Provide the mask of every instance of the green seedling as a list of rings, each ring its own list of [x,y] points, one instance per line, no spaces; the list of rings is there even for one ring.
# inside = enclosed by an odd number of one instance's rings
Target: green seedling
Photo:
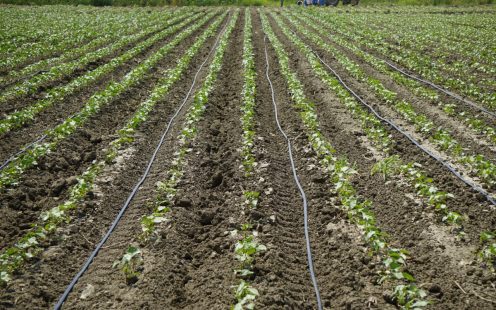
[[[377,162],[373,167],[371,171],[371,174],[380,173],[383,177],[385,181],[391,176],[399,173],[401,162],[399,155],[393,155],[391,156],[386,158],[381,161]]]
[[[252,287],[247,281],[241,280],[239,285],[235,288],[235,297],[237,301],[235,305],[231,307],[231,310],[241,310],[245,309],[250,310],[255,308],[255,300],[259,295],[258,290]]]
[[[139,274],[140,274],[139,269],[143,262],[141,250],[138,248],[133,246],[129,246],[121,259],[114,262],[112,268],[118,268],[124,273],[127,283],[130,284],[137,282]]]

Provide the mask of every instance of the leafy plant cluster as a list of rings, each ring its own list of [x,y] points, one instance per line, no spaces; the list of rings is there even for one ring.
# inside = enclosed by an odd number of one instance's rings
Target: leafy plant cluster
[[[496,266],[496,232],[487,231],[481,233],[480,238],[482,249],[479,253],[480,258],[487,263],[490,268],[494,271]]]
[[[259,242],[252,233],[247,230],[251,228],[251,224],[245,224],[244,227],[242,239],[237,242],[234,250],[235,254],[235,258],[239,261],[240,265],[239,269],[235,270],[237,276],[242,278],[238,286],[235,287],[235,298],[237,302],[231,308],[235,310],[242,309],[254,309],[255,305],[255,300],[259,295],[258,290],[255,289],[247,279],[253,275],[253,263],[257,254],[266,251],[266,247]]]
[[[253,175],[253,171],[255,167],[254,146],[254,123],[256,83],[256,78],[252,39],[252,23],[250,10],[246,8],[245,13],[243,44],[243,71],[244,77],[242,114],[241,121],[243,130],[242,139],[242,150],[241,154],[245,175],[247,179]],[[254,288],[251,282],[254,272],[253,273],[255,256],[261,252],[266,251],[266,247],[258,241],[254,233],[249,231],[254,227],[249,221],[241,225],[242,239],[236,242],[234,250],[235,257],[239,263],[239,267],[234,271],[239,278],[239,284],[235,286],[234,297],[236,302],[231,308],[232,310],[255,309],[255,301],[259,294],[258,290]],[[250,210],[257,208],[260,192],[256,191],[244,191],[243,196],[244,202],[242,216],[246,214],[244,211],[247,207]]]
[[[144,22],[149,15],[145,13],[127,12],[99,12],[97,19],[93,14],[81,14],[67,8],[56,8],[52,7],[41,12],[37,10],[25,10],[18,8],[11,8],[2,10],[1,20],[6,22],[8,29],[1,38],[0,53],[5,56],[0,59],[0,70],[11,71],[33,59],[47,58],[81,45],[104,34],[118,32],[122,28],[122,24],[133,26],[140,22]],[[5,82],[1,78],[0,82]]]
[[[424,52],[413,51],[404,47],[410,45],[409,41],[417,42],[417,39],[403,39],[398,45],[387,40],[391,36],[389,32],[386,34],[368,27],[363,27],[361,22],[357,18],[353,33],[360,37],[360,42],[368,48],[378,52],[411,70],[447,88],[456,90],[467,96],[479,101],[492,109],[496,108],[496,94],[485,91],[479,86],[481,81],[480,78],[476,80],[470,81],[471,74],[466,75],[466,69],[461,69],[449,64],[442,63],[426,56]],[[348,22],[332,17],[333,23],[337,23],[336,28],[346,29],[350,25],[344,23]],[[347,31],[337,29],[336,31],[342,35],[347,35]],[[396,32],[404,27],[398,25],[394,32]],[[398,35],[394,35],[396,40],[400,40]],[[407,33],[412,31],[405,30],[403,33]],[[438,39],[438,33],[435,38]],[[432,30],[438,29],[434,27]],[[484,46],[484,44],[479,45]]]
[[[233,310],[241,310],[245,309],[250,310],[255,308],[255,299],[260,295],[257,289],[253,287],[250,283],[244,280],[240,280],[240,284],[236,287],[235,292],[235,297],[237,301],[235,305],[230,308]]]
[[[487,46],[478,43],[482,42],[493,43],[496,41],[486,29],[476,29],[476,27],[463,27],[443,24],[438,17],[430,17],[425,15],[414,18],[411,22],[418,25],[418,31],[406,31],[400,36],[395,36],[387,41],[394,45],[401,44],[403,48],[414,53],[420,53],[426,61],[429,60],[440,66],[445,67],[453,74],[458,77],[467,78],[473,82],[477,81],[473,78],[478,74],[492,74],[496,73],[496,69],[491,65],[491,61],[496,60],[495,54],[490,52]],[[397,20],[393,20],[385,27],[399,31],[406,30],[410,26]],[[435,25],[444,26],[442,33],[438,32]],[[472,73],[470,77],[462,76],[467,72]],[[487,85],[492,82],[486,81]]]
[[[396,286],[393,298],[403,309],[420,309],[429,303],[424,300],[426,293],[415,285],[415,280],[412,275],[405,271],[407,251],[390,247],[385,240],[385,235],[376,224],[375,217],[370,208],[372,204],[369,200],[361,201],[352,184],[351,180],[356,171],[344,157],[337,157],[333,148],[320,131],[316,113],[313,105],[304,95],[303,86],[289,66],[289,58],[282,45],[273,32],[265,15],[261,11],[262,27],[269,39],[276,52],[281,70],[291,92],[295,105],[300,111],[300,115],[307,131],[307,136],[311,145],[318,157],[323,169],[330,174],[330,179],[334,187],[334,191],[338,196],[342,210],[346,212],[351,222],[355,223],[361,230],[364,238],[369,245],[372,252],[381,257],[383,261],[382,282],[388,279],[392,279],[407,283]],[[303,42],[282,27],[283,31],[298,48],[306,55],[313,55]],[[280,21],[276,16],[276,21]]]
[[[228,24],[226,30],[219,42],[207,75],[201,87],[194,96],[192,106],[188,109],[183,126],[177,140],[178,140],[179,150],[174,153],[174,158],[171,163],[172,165],[168,173],[168,179],[164,182],[159,182],[157,186],[157,198],[154,204],[152,213],[141,217],[142,235],[142,239],[146,241],[151,239],[156,231],[156,225],[167,220],[165,216],[169,211],[177,191],[176,187],[184,172],[184,168],[186,160],[186,155],[192,150],[188,147],[191,142],[197,135],[197,123],[202,118],[208,102],[209,96],[214,87],[219,72],[222,66],[222,62],[231,32],[233,30],[240,12],[237,9]]]
[[[357,56],[369,64],[382,73],[388,75],[396,82],[407,87],[414,93],[434,102],[439,100],[439,96],[434,90],[430,89],[416,81],[409,78],[389,67],[383,60],[372,55],[366,52],[350,42],[352,39],[357,42],[361,41],[355,37],[353,33],[347,35],[349,39],[347,40],[336,33],[331,38],[333,42],[352,51]],[[439,105],[447,115],[456,117],[476,133],[483,135],[482,138],[486,138],[494,144],[496,141],[496,130],[481,119],[476,115],[472,115],[467,111],[463,111],[460,107],[453,104],[446,104],[439,101]],[[323,24],[321,19],[317,19],[309,13],[306,16],[317,23],[321,24],[324,27],[328,27],[328,24]],[[320,34],[325,35],[325,28],[312,26]]]
[[[449,209],[447,205],[448,199],[454,198],[453,194],[441,190],[433,184],[433,179],[426,176],[424,172],[420,170],[421,165],[417,163],[413,163],[403,164],[399,156],[397,155],[393,155],[375,163],[371,172],[372,174],[379,173],[383,175],[384,179],[391,175],[401,174],[405,176],[410,183],[414,186],[417,194],[421,197],[425,198],[424,201],[431,207],[442,214],[443,214],[442,221],[451,224],[459,226],[462,224],[463,219],[462,215]]]
[[[167,70],[164,77],[158,83],[146,101],[142,102],[135,113],[128,121],[124,127],[117,132],[118,137],[111,143],[105,154],[103,159],[92,163],[81,176],[77,178],[77,183],[70,189],[69,198],[61,204],[43,213],[40,218],[40,223],[35,225],[33,229],[24,236],[13,246],[4,250],[0,257],[0,272],[9,280],[12,273],[20,267],[23,262],[38,254],[41,249],[38,244],[46,239],[49,234],[53,233],[60,224],[72,220],[67,213],[77,207],[94,187],[94,183],[97,177],[103,172],[104,168],[118,156],[118,152],[134,140],[135,131],[148,117],[153,108],[168,92],[173,84],[178,81],[191,61],[198,53],[208,38],[213,35],[222,21],[222,17],[218,17],[186,52],[179,60],[175,68]],[[199,28],[213,15],[209,14],[198,24]]]
[[[149,18],[149,14],[138,13],[137,16],[138,23],[129,23],[129,27],[122,27],[121,23],[130,22],[123,15],[117,14],[113,17],[100,19],[103,24],[112,27],[109,29],[100,29],[100,33],[94,38],[92,38],[85,44],[68,49],[64,48],[58,56],[42,59],[17,70],[11,70],[7,75],[0,77],[0,84],[7,82],[13,82],[17,79],[25,77],[61,63],[67,62],[84,55],[91,51],[101,48],[108,44],[112,44],[113,41],[122,36],[128,36],[137,32],[141,29],[140,24],[144,24],[144,28],[155,27],[159,19],[164,16],[170,16],[172,12],[159,13],[155,12],[149,21],[145,16]]]
[[[138,277],[140,273],[140,269],[142,268],[143,261],[142,254],[141,250],[137,247],[133,246],[129,246],[126,251],[122,258],[113,262],[112,268],[119,268],[125,276],[127,284],[131,284],[137,281],[137,277]]]
[[[255,136],[254,129],[255,102],[256,82],[256,76],[252,40],[252,36],[251,15],[247,10],[246,13],[244,33],[243,56],[244,79],[243,94],[242,116],[241,119],[243,132],[242,139],[242,163],[246,174],[250,175],[253,171],[255,164],[255,158],[253,154],[254,136]]]
[[[427,177],[426,173],[420,169],[421,165],[414,163],[403,164],[399,155],[390,155],[391,146],[393,142],[380,121],[374,115],[364,110],[361,106],[339,82],[338,80],[330,76],[324,69],[318,60],[311,53],[307,53],[307,58],[313,69],[317,74],[338,96],[354,117],[362,121],[362,127],[367,135],[386,158],[382,161],[375,164],[371,173],[381,173],[385,180],[387,176],[396,175],[404,175],[415,190],[418,195],[423,198],[429,206],[433,207],[444,215],[443,220],[450,224],[454,224],[459,225],[462,218],[459,214],[448,209],[446,203],[448,198],[454,197],[453,195],[439,190],[433,183],[432,178]],[[317,35],[303,27],[299,27],[301,33],[308,37],[322,48],[326,48],[325,42]],[[287,15],[289,21],[293,24],[298,26],[302,24]],[[293,37],[293,39],[298,40],[296,36],[286,31],[286,35]],[[284,30],[284,25],[282,25],[280,19],[276,18],[279,23]],[[307,49],[304,45],[300,47]]]
[[[143,42],[107,63],[76,78],[67,84],[50,89],[46,94],[44,98],[31,105],[7,115],[4,119],[0,120],[0,135],[13,129],[18,128],[35,119],[38,114],[77,91],[97,82],[126,62],[132,59],[160,40],[170,35],[188,23],[194,20],[194,17],[189,17],[179,24],[166,29],[152,36]],[[77,70],[75,66],[66,63],[61,65],[53,67],[44,75],[35,76],[31,80],[27,80],[21,83],[23,85],[15,85],[11,88],[14,95],[22,95],[28,92],[37,90],[39,85],[43,84],[43,79],[47,78],[49,79],[64,76],[67,74],[66,70]],[[135,42],[160,28],[161,27],[152,27],[152,31],[146,30],[136,34],[124,37],[114,44],[88,54],[74,62],[83,61],[89,62],[113,53],[126,46]],[[185,18],[185,16],[178,16],[170,20],[168,24],[171,25]],[[2,98],[6,100],[13,98],[8,90]],[[31,83],[36,79],[42,83]]]
[[[208,14],[198,22],[183,30],[169,42],[123,77],[120,81],[114,81],[109,84],[102,90],[94,94],[77,114],[66,119],[63,123],[46,132],[51,142],[38,142],[27,152],[19,156],[14,160],[0,172],[0,189],[4,188],[9,185],[14,185],[19,177],[29,168],[36,165],[36,161],[50,151],[56,148],[59,142],[71,135],[91,117],[99,112],[101,108],[108,104],[128,89],[144,79],[148,73],[157,63],[171,52],[173,48],[198,29],[210,19],[212,15]],[[186,21],[169,28],[171,33],[175,32],[186,25]]]
[[[336,59],[352,76],[365,83],[374,91],[377,96],[390,105],[409,122],[414,125],[417,131],[437,145],[441,150],[449,153],[460,163],[468,167],[483,182],[490,187],[494,186],[496,181],[496,166],[481,155],[466,155],[462,146],[459,142],[454,139],[448,131],[440,127],[436,128],[434,123],[426,116],[415,111],[412,105],[404,100],[399,99],[397,93],[386,88],[380,80],[366,74],[359,65],[350,59],[343,53],[334,47],[323,43],[320,46],[333,55]]]

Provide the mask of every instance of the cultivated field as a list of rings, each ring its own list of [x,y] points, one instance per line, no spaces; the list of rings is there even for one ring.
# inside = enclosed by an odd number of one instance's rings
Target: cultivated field
[[[247,9],[227,8],[101,8],[61,6],[39,7],[1,6],[0,19],[0,308],[28,309],[177,309],[492,309],[496,308],[496,9],[492,7],[400,7]]]

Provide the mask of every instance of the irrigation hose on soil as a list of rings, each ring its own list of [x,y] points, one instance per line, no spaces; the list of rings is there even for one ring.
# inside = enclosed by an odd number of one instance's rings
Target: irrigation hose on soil
[[[115,218],[106,234],[103,237],[92,253],[88,258],[82,267],[65,290],[54,307],[54,310],[58,310],[62,308],[63,304],[72,290],[79,280],[87,270],[95,258],[118,224],[136,194],[148,176],[152,166],[161,147],[175,119],[179,114],[189,98],[192,92],[199,74],[217,46],[229,23],[227,21],[222,30],[218,35],[215,42],[206,58],[201,65],[195,75],[190,88],[183,101],[169,121],[148,163],[147,167],[140,180],[136,184],[119,212]],[[230,12],[228,19],[232,16]]]
[[[496,201],[490,194],[480,187],[466,179],[458,172],[448,163],[428,150],[417,142],[416,140],[398,126],[391,121],[381,116],[373,107],[368,104],[345,83],[335,70],[330,67],[318,54],[318,53],[313,50],[312,51],[322,64],[328,68],[338,80],[342,86],[346,88],[360,103],[366,107],[380,120],[386,123],[393,128],[403,135],[419,148],[425,153],[440,163],[445,167],[453,174],[457,177],[464,183],[482,195],[491,203],[496,206]]]
[[[410,74],[391,63],[385,60],[383,61],[391,68],[408,77],[417,81],[425,84],[437,90],[470,106],[478,110],[491,116],[496,118],[496,113],[490,111],[484,108],[479,106],[473,102],[465,99],[460,96],[437,85],[429,81]]]
[[[269,62],[268,57],[266,39],[266,35],[264,38],[264,48],[266,63],[266,77],[270,87],[273,105],[274,109],[275,119],[278,129],[283,136],[287,143],[289,160],[290,162],[294,180],[298,188],[301,197],[303,202],[304,220],[304,228],[306,247],[308,265],[311,278],[316,296],[317,300],[318,309],[322,310],[322,306],[320,294],[318,285],[316,277],[314,272],[308,226],[308,207],[306,195],[299,181],[294,162],[292,152],[292,148],[291,141],[287,135],[282,128],[279,121],[277,105],[275,99],[275,95],[272,83],[269,76]]]
[[[26,152],[36,144],[43,141],[47,138],[48,138],[48,134],[43,134],[43,135],[39,137],[35,140],[27,145],[22,149],[16,153],[12,155],[0,166],[0,170],[2,170],[3,169],[13,161],[17,159],[18,157]],[[75,113],[67,117],[66,119],[72,118],[76,116],[78,112]]]
[[[12,155],[0,166],[0,170],[2,170],[4,168],[19,156],[24,153],[29,149],[35,145],[35,144],[44,140],[47,138],[47,135],[45,134],[40,137],[23,148],[23,149]]]

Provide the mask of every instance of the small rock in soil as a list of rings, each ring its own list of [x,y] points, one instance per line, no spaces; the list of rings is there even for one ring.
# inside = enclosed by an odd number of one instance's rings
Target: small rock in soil
[[[90,138],[90,142],[93,144],[97,144],[101,142],[102,142],[102,138],[98,136],[93,136]]]
[[[326,178],[323,174],[319,173],[317,173],[313,176],[312,181],[315,183],[322,184],[326,182]]]
[[[436,284],[434,284],[429,287],[429,292],[433,294],[437,294],[442,293],[442,290],[440,286]]]
[[[250,217],[253,221],[257,221],[263,218],[264,218],[264,214],[263,213],[256,210],[252,210],[250,213]]]
[[[80,299],[86,299],[92,295],[94,293],[95,289],[93,285],[89,284],[88,283],[86,287],[81,294]]]
[[[384,291],[383,294],[383,298],[387,303],[395,305],[395,301],[393,300],[393,296],[392,292],[388,291]]]
[[[220,132],[219,128],[221,127],[220,122],[219,120],[215,120],[210,127],[210,131],[213,136],[217,136]]]
[[[75,185],[77,182],[77,178],[74,176],[72,176],[66,179],[66,181],[67,185],[70,186]]]

